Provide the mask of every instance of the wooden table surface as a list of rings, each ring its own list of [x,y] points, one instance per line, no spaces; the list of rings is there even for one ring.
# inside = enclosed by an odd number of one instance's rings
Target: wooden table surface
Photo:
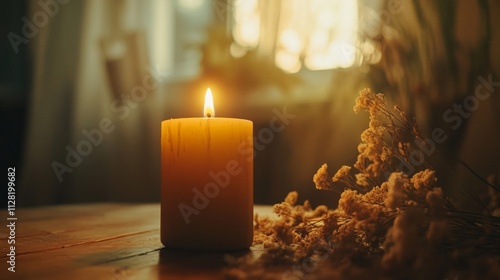
[[[249,251],[230,253],[209,253],[182,251],[175,251],[164,249],[160,241],[160,204],[83,204],[21,209],[16,209],[15,234],[15,272],[9,272],[8,255],[10,247],[8,243],[9,231],[7,227],[7,209],[1,209],[1,217],[5,224],[0,231],[0,279],[83,279],[87,280],[104,279],[223,279],[227,264],[224,259],[225,255],[241,256],[247,254],[258,254],[263,250],[253,246]],[[270,213],[270,207],[256,205],[255,212],[261,214]]]

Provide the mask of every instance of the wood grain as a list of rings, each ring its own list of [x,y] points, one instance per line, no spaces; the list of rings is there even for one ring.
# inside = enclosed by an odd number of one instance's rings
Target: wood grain
[[[259,254],[261,250],[254,246],[249,251],[225,253],[164,250],[159,238],[160,204],[83,204],[21,209],[16,212],[16,273],[8,272],[8,257],[7,230],[2,230],[0,237],[1,250],[0,261],[0,279],[150,279],[222,279],[227,265],[225,259],[225,255],[241,256],[247,254]],[[261,215],[270,213],[270,207],[256,207],[255,211]],[[1,218],[6,222],[6,213],[2,213]]]

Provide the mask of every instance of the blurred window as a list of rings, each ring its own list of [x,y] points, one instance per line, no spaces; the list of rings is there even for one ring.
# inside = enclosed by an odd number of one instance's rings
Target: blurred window
[[[213,21],[213,17],[212,4],[211,0],[154,0],[154,12],[151,16],[152,33],[151,38],[152,54],[150,59],[153,61],[153,66],[159,71],[165,73],[169,73],[170,78],[180,79],[196,77],[201,71],[200,64],[202,56],[201,47],[206,41],[206,29]]]
[[[355,64],[358,23],[358,6],[356,0],[260,0],[227,0],[232,14],[232,34],[235,42],[230,47],[231,53],[234,57],[242,56],[249,50],[255,50],[259,55],[270,57],[278,67],[290,73],[298,72],[302,67],[312,70],[319,70],[350,67]]]

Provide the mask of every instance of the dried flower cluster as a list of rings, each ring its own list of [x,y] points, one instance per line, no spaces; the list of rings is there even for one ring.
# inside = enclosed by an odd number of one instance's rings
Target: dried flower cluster
[[[331,250],[331,245],[328,241],[331,237],[331,232],[324,229],[337,227],[336,221],[326,206],[322,205],[313,209],[307,200],[301,205],[296,205],[298,197],[297,191],[289,193],[284,202],[274,205],[272,210],[281,218],[278,220],[273,220],[269,217],[259,218],[256,214],[255,221],[255,233],[254,244],[262,244],[265,249],[269,252],[277,252],[284,255],[272,258],[275,262],[294,263],[318,253],[320,251]]]
[[[393,110],[388,109],[384,94],[375,94],[369,89],[363,89],[356,101],[354,111],[366,110],[370,116],[369,126],[361,135],[361,142],[358,147],[359,154],[353,167],[343,166],[331,177],[325,163],[312,178],[317,189],[337,191],[341,194],[337,209],[329,209],[325,206],[319,206],[313,209],[307,200],[301,205],[297,203],[297,192],[291,192],[283,203],[274,205],[273,210],[279,217],[278,221],[267,217],[255,217],[255,244],[262,244],[266,251],[261,257],[260,264],[285,263],[295,264],[327,255],[332,266],[337,266],[337,272],[347,262],[358,264],[379,275],[420,279],[420,275],[432,275],[435,279],[454,278],[461,264],[470,258],[484,255],[497,257],[483,259],[480,274],[460,274],[461,276],[486,278],[500,276],[500,218],[491,214],[500,212],[498,208],[499,195],[498,188],[491,188],[494,199],[490,199],[489,208],[477,213],[459,210],[452,204],[438,184],[436,173],[424,159],[415,159],[418,153],[413,152],[427,145],[415,122],[396,106]],[[304,275],[299,273],[295,279],[303,279]],[[344,278],[348,278],[349,274],[340,274]]]

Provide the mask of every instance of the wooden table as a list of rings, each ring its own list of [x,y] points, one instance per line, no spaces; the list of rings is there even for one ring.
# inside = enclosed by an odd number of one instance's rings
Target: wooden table
[[[207,253],[165,250],[160,241],[160,204],[84,204],[82,205],[69,205],[24,209],[18,209],[15,213],[15,272],[9,272],[8,255],[10,247],[8,243],[10,231],[4,224],[0,233],[1,254],[0,259],[0,279],[83,279],[87,280],[106,279],[222,279],[227,265],[224,257],[228,253]],[[259,254],[259,248],[253,247],[247,251],[228,254],[236,256],[248,254]],[[256,214],[270,213],[270,207],[256,207]],[[9,224],[6,209],[1,209],[1,217],[5,224]]]

